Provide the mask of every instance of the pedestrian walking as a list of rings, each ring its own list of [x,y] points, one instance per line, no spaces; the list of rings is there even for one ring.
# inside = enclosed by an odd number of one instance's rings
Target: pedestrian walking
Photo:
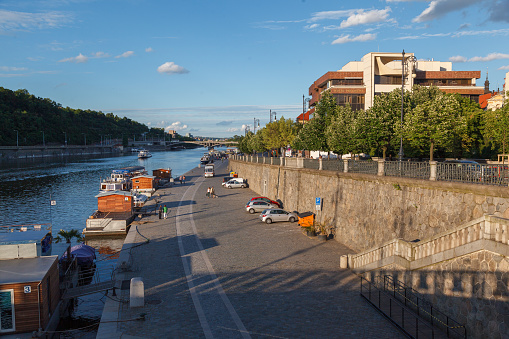
[[[179,179],[180,184],[182,184],[182,176],[180,176]]]
[[[159,219],[163,218],[162,217],[162,207],[163,206],[159,205],[159,212],[158,210],[159,214]]]
[[[185,184],[186,177],[184,176],[182,176],[183,184]]]
[[[163,218],[166,219],[167,217],[168,209],[166,205],[164,205],[163,210]]]

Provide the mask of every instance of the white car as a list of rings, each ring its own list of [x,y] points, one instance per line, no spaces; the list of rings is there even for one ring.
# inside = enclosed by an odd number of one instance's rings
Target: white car
[[[225,184],[226,189],[227,188],[246,188],[247,186],[246,182],[237,179],[233,179],[229,181]]]
[[[269,209],[278,208],[278,206],[274,204],[272,204],[262,200],[253,200],[255,201],[250,201],[246,206],[246,211],[247,211],[252,214],[256,212],[260,212]]]
[[[296,214],[291,212],[287,212],[281,209],[275,208],[273,209],[269,209],[265,210],[261,213],[259,217],[262,222],[266,222],[268,225],[269,223],[282,221],[283,222],[295,222],[298,218]]]

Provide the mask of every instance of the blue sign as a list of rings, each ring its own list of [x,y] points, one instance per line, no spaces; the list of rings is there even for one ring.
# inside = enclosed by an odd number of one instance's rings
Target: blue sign
[[[315,209],[320,211],[321,209],[322,199],[320,197],[316,197],[318,198],[315,198]]]

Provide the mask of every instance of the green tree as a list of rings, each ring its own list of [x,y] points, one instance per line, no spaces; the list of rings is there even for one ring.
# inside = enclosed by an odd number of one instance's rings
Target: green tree
[[[327,128],[325,133],[328,147],[330,150],[339,155],[347,153],[351,153],[353,154],[359,152],[361,147],[359,136],[359,121],[357,118],[357,112],[353,111],[349,105],[345,106],[337,106],[337,115],[332,119],[331,123]]]
[[[293,149],[316,151],[329,151],[325,134],[325,126],[326,128],[325,120],[319,115],[315,114],[314,118],[310,119],[310,121],[304,125],[291,144]]]
[[[499,108],[495,110],[489,110],[485,112],[484,117],[484,136],[493,147],[494,148],[502,147],[502,154],[506,154],[509,138],[509,102],[507,99],[502,108]]]
[[[268,124],[260,131],[263,136],[263,141],[266,149],[278,149],[285,148],[287,145],[291,145],[294,139],[298,133],[299,126],[291,119],[286,119],[282,116],[280,119],[275,121]]]
[[[367,147],[381,150],[385,160],[387,151],[395,139],[399,140],[397,132],[401,123],[401,90],[397,89],[389,93],[385,93],[375,96],[372,107],[364,112],[359,112],[358,134],[360,138]],[[404,114],[410,110],[410,94],[405,91],[404,100]]]
[[[435,86],[425,87],[415,86],[412,95],[413,102],[416,106],[412,110],[405,115],[403,130],[404,137],[409,141],[411,145],[421,150],[425,147],[429,148],[430,161],[433,161],[434,149],[439,146],[447,148],[451,146],[454,140],[455,135],[464,135],[467,126],[465,117],[459,114],[460,109],[459,104],[455,97],[452,95],[444,93]]]
[[[263,129],[259,129],[257,133],[252,135],[252,136],[249,140],[249,146],[250,150],[257,152],[263,152],[267,150],[264,140]]]

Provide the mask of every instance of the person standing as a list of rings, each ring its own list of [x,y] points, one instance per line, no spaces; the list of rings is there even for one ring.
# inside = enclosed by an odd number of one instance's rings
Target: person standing
[[[185,184],[186,177],[184,176],[182,176],[183,184]]]
[[[162,217],[162,207],[163,206],[159,205],[159,212],[158,210],[159,214],[159,219],[163,218]]]
[[[181,185],[182,183],[182,176],[179,176],[179,179]]]
[[[166,219],[167,217],[168,209],[166,205],[164,205],[163,210],[163,218]]]
[[[206,194],[207,198],[210,198],[210,195],[211,187],[208,187],[207,189],[207,193]]]
[[[210,187],[210,197],[214,198],[218,196],[215,195],[215,191],[213,187]]]

